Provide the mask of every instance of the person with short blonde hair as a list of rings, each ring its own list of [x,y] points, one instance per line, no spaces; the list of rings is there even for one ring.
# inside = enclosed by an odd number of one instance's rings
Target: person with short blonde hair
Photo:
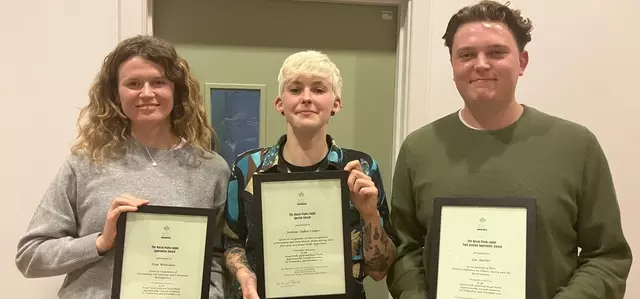
[[[313,76],[324,78],[331,83],[331,88],[333,92],[333,96],[341,102],[342,94],[342,77],[340,71],[334,62],[330,60],[327,55],[317,51],[311,51],[309,50],[296,53],[288,57],[284,62],[278,74],[279,92],[281,94],[283,93],[287,83],[295,79],[300,75]]]
[[[89,92],[89,103],[81,111],[78,123],[80,132],[71,152],[46,191],[32,218],[25,235],[19,240],[16,265],[26,278],[67,275],[58,293],[59,298],[111,299],[113,263],[117,220],[123,212],[136,212],[141,205],[160,205],[211,209],[215,221],[213,235],[214,249],[211,273],[209,298],[223,298],[223,280],[221,232],[229,169],[224,159],[211,150],[212,139],[215,140],[215,132],[208,124],[198,85],[185,60],[179,57],[171,44],[158,38],[149,36],[137,36],[122,41],[106,58]]]
[[[251,150],[238,156],[232,168],[232,175],[229,184],[226,209],[225,249],[226,265],[233,277],[233,283],[228,298],[258,299],[256,278],[254,273],[256,265],[265,262],[257,259],[256,252],[259,240],[250,212],[253,206],[252,181],[253,175],[258,173],[345,170],[349,172],[350,206],[348,223],[352,224],[352,261],[350,265],[356,292],[349,298],[365,298],[363,279],[368,276],[376,280],[384,279],[388,268],[394,258],[395,248],[387,232],[392,229],[389,222],[386,195],[383,188],[379,166],[374,158],[363,152],[340,147],[327,132],[327,126],[331,117],[340,111],[342,104],[342,79],[338,67],[323,53],[316,51],[303,51],[294,54],[285,59],[278,76],[279,86],[279,96],[274,100],[275,108],[287,121],[287,131],[273,146]]]

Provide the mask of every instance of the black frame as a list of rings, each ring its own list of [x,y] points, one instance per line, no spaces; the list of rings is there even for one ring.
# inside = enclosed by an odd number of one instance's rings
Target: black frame
[[[212,251],[213,241],[212,236],[214,228],[213,213],[212,209],[206,208],[198,208],[163,206],[144,205],[139,207],[136,212],[128,212],[120,214],[117,224],[117,231],[115,247],[115,257],[111,297],[113,299],[120,299],[121,283],[123,255],[123,251],[125,243],[125,236],[128,213],[164,214],[179,215],[206,216],[207,220],[206,239],[205,243],[203,273],[200,299],[208,299],[210,286],[212,257]]]
[[[536,215],[536,201],[532,198],[434,198],[434,205],[430,241],[429,272],[429,277],[426,282],[428,286],[428,294],[429,298],[437,299],[439,254],[440,249],[441,219],[442,207],[447,206],[491,207],[501,208],[514,207],[525,208],[527,217],[526,224],[526,272],[525,276],[526,282],[526,293],[525,298],[530,299],[535,298],[535,237]]]
[[[253,195],[255,207],[252,214],[255,220],[255,230],[259,235],[263,241],[262,195],[261,184],[265,182],[278,182],[308,180],[333,180],[338,179],[341,181],[342,207],[342,214],[343,238],[344,250],[345,294],[322,295],[298,297],[283,297],[281,298],[294,299],[300,298],[312,299],[347,299],[353,294],[355,290],[352,280],[351,230],[347,216],[350,205],[350,193],[347,181],[349,172],[341,170],[331,170],[329,171],[306,172],[286,173],[258,173],[253,176]],[[265,281],[264,256],[264,244],[262,240],[256,248],[256,264],[257,290],[259,297],[263,299],[274,299],[279,297],[266,298]]]

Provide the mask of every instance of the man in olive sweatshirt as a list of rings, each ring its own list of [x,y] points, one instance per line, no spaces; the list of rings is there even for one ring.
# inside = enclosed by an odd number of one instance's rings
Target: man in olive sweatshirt
[[[393,182],[390,219],[397,232],[397,258],[388,275],[387,282],[392,296],[397,299],[437,299],[427,297],[430,286],[430,265],[433,201],[437,197],[513,198],[520,197],[534,198],[536,202],[534,299],[623,299],[632,260],[631,251],[622,231],[620,212],[608,163],[599,142],[591,131],[580,125],[545,113],[515,101],[515,90],[518,77],[523,75],[528,62],[528,53],[524,47],[531,39],[532,24],[517,11],[492,1],[483,1],[478,4],[463,8],[451,18],[443,38],[449,50],[455,84],[464,102],[464,108],[410,133],[402,144],[396,164]],[[441,287],[453,282],[439,281]]]

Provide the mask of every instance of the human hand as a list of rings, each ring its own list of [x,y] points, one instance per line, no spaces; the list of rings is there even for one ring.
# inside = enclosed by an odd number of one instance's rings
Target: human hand
[[[350,200],[359,212],[362,218],[373,217],[378,217],[379,215],[377,209],[378,190],[371,178],[363,172],[359,159],[348,162],[344,169],[350,173],[347,181],[350,191]]]
[[[247,268],[240,268],[236,273],[236,278],[237,278],[242,290],[243,299],[260,299],[257,293],[257,283],[255,275]]]
[[[148,199],[147,201],[128,194],[122,195],[112,199],[111,206],[107,214],[102,234],[96,239],[96,247],[100,255],[112,248],[115,242],[116,234],[117,230],[116,229],[118,219],[121,213],[137,211],[139,206],[149,203]]]

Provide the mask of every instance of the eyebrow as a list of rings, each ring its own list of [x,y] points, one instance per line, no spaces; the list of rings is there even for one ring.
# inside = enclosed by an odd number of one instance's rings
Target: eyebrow
[[[502,44],[492,44],[488,46],[486,47],[488,48],[508,48],[508,45]],[[478,47],[469,46],[465,46],[467,47],[462,47],[457,50],[458,51],[465,51],[470,50],[474,50]]]
[[[133,75],[131,76],[123,76],[122,81],[125,81],[138,80],[142,78],[153,80],[170,80],[165,76],[161,76],[163,75],[157,76],[148,77],[144,76]]]
[[[318,80],[311,82],[312,85],[327,85],[324,81]],[[298,80],[294,80],[289,83],[289,85],[296,85],[303,84],[302,82]]]
[[[462,47],[458,49],[454,52],[458,54],[462,52],[472,51],[476,51],[477,47],[468,46],[466,47]],[[509,46],[502,44],[493,44],[486,47],[488,49],[509,49]]]

